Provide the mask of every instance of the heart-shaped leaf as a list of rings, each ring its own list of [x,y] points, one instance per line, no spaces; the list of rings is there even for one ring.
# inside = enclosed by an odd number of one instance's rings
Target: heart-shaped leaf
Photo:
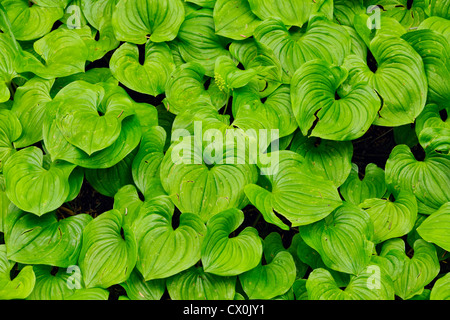
[[[207,165],[207,159],[203,161],[204,147],[198,147],[198,141],[196,142],[192,136],[183,137],[179,143],[173,143],[165,155],[160,169],[161,181],[163,187],[174,203],[182,213],[186,212],[198,214],[204,222],[219,212],[232,208],[243,208],[248,201],[244,193],[244,187],[248,184],[257,182],[257,169],[255,165],[246,163],[235,150],[228,150],[230,153],[224,153],[224,160],[220,158],[220,163]]]
[[[57,217],[55,213],[49,213],[39,217],[33,214],[27,213],[20,213],[15,215],[13,222],[9,217],[8,230],[6,237],[8,259],[25,264],[39,264],[50,265],[60,267],[68,267],[77,263],[79,254],[81,249],[81,236],[84,228],[93,218],[86,214],[81,214],[58,221]]]
[[[145,44],[149,38],[153,42],[159,42],[170,41],[174,39],[184,19],[184,7],[181,0],[141,0],[137,2],[132,2],[125,0],[119,0],[114,9],[112,20],[115,33],[118,40],[138,44]]]
[[[307,244],[318,252],[326,266],[334,270],[351,274],[358,275],[369,264],[374,248],[374,244],[371,240],[373,236],[373,225],[368,214],[357,207],[350,204],[343,204],[324,219],[312,224],[306,226],[302,226],[299,230],[302,237]]]
[[[417,202],[413,194],[407,191],[401,191],[395,200],[374,198],[368,199],[362,202],[359,206],[367,212],[370,216],[374,226],[374,231],[373,242],[376,244],[380,243],[388,239],[400,237],[405,235],[413,229],[417,216],[418,211]]]
[[[260,261],[263,253],[262,242],[258,235],[257,230],[251,227],[247,227],[234,237],[229,237],[242,223],[244,219],[244,214],[239,209],[229,209],[215,215],[208,221],[206,234],[202,244],[201,255],[202,262],[205,272],[221,276],[231,276],[240,274],[256,267]]]
[[[351,49],[351,41],[350,36],[346,30],[341,26],[336,24],[322,16],[316,16],[310,20],[304,33],[295,30],[291,35],[290,31],[280,19],[268,19],[261,23],[256,29],[254,33],[254,37],[259,43],[263,44],[272,49],[275,55],[279,60],[283,69],[284,76],[290,79],[301,65],[308,61],[316,59],[322,59],[329,63],[337,65],[341,65]],[[334,48],[330,52],[329,48]]]
[[[167,289],[170,297],[174,300],[233,300],[235,295],[236,277],[223,277],[205,272],[201,267],[191,267],[191,268],[167,279]]]
[[[364,134],[375,120],[381,104],[376,92],[367,84],[363,82],[357,84],[340,96],[336,92],[347,78],[349,72],[344,68],[335,66],[323,60],[305,62],[296,72],[292,78],[291,85],[291,95],[293,110],[300,128],[305,136],[310,134],[324,139],[344,141],[357,139]]]
[[[57,209],[68,199],[71,191],[71,187],[69,181],[69,177],[76,166],[72,164],[62,161],[56,161],[49,164],[45,162],[42,150],[36,147],[30,147],[21,150],[10,157],[4,168],[4,172],[6,184],[6,192],[10,200],[18,207],[24,211],[33,213],[39,216]]]
[[[277,153],[277,161],[271,168],[263,167],[260,168],[267,177],[270,184],[271,190],[268,190],[256,184],[250,184],[245,187],[245,193],[251,202],[263,215],[265,220],[287,230],[290,228],[276,216],[275,212],[283,216],[290,221],[293,227],[309,224],[322,219],[328,215],[337,207],[342,203],[336,188],[332,182],[321,177],[312,177],[311,173],[304,163],[304,158],[295,152],[289,151],[281,151]]]
[[[165,283],[165,279],[160,279],[148,281],[145,281],[142,276],[137,269],[134,269],[129,278],[125,282],[121,284],[127,292],[127,296],[132,300],[160,300],[164,293],[166,288]]]
[[[206,227],[198,215],[187,213],[183,213],[179,218],[179,224],[176,228],[172,225],[174,217],[173,206],[168,197],[158,197],[143,205],[138,217],[134,222],[134,231],[138,245],[138,256],[137,267],[146,281],[170,277],[195,265],[201,259],[201,246],[203,238],[206,232]],[[167,210],[156,210],[152,205],[152,201],[161,201],[171,203],[163,207]]]
[[[31,293],[35,285],[36,279],[35,274],[33,270],[33,266],[25,266],[15,278],[11,280],[11,271],[14,267],[16,263],[12,261],[8,260],[6,246],[4,245],[0,245],[0,299],[5,300],[20,299],[24,299],[28,297]]]
[[[246,272],[239,275],[239,279],[244,291],[250,299],[270,299],[283,294],[286,293],[293,284],[295,280],[296,270],[294,259],[290,253],[286,251],[282,251],[277,253],[271,262],[265,265],[260,264],[256,267]]]
[[[439,273],[440,267],[438,259],[434,245],[427,242],[421,239],[415,241],[413,246],[414,254],[412,258],[409,258],[405,253],[405,263],[402,272],[394,282],[395,293],[404,300],[409,299],[416,295],[421,294],[425,286],[431,282]]]
[[[381,198],[386,192],[385,175],[384,170],[380,168],[374,163],[370,163],[365,167],[364,175],[362,179],[359,176],[359,168],[356,164],[352,163],[352,169],[346,181],[340,186],[340,192],[344,199],[349,202],[358,205],[367,199],[376,198]]]
[[[138,92],[155,96],[159,95],[165,91],[165,87],[171,73],[175,68],[171,51],[168,45],[164,43],[153,43],[148,41],[145,46],[145,59],[142,65],[139,61],[139,51],[137,46],[129,43],[125,43],[116,50],[112,56],[110,62],[110,67],[114,77],[126,86],[131,89]]]
[[[425,214],[430,214],[437,210],[445,203],[450,201],[450,173],[447,169],[450,165],[450,157],[434,152],[428,153],[423,161],[418,161],[409,148],[405,145],[398,145],[392,151],[386,163],[386,183],[396,192],[402,189],[410,191],[416,196],[420,213]]]
[[[40,59],[30,52],[22,51],[20,56],[16,58],[16,68],[19,73],[31,72],[44,79],[53,79],[59,77],[64,77],[85,71],[85,64],[88,58],[89,51],[83,40],[75,30],[60,28],[49,33],[42,38],[33,43],[34,52],[40,57]]]
[[[422,59],[410,44],[397,36],[383,34],[379,34],[367,45],[376,62],[376,67],[355,55],[349,55],[346,59],[344,66],[348,71],[348,77],[344,86],[349,85],[352,87],[361,83],[367,83],[378,93],[382,100],[382,106],[379,112],[379,117],[375,120],[374,124],[382,126],[398,126],[413,123],[424,107],[426,102],[428,88],[426,75]]]
[[[76,292],[76,288],[69,285],[71,279],[71,275],[68,271],[68,269],[54,267],[46,265],[38,265],[33,267],[36,277],[36,282],[33,290],[26,300],[65,300],[65,298],[70,296]]]
[[[137,246],[134,234],[130,227],[124,223],[124,216],[117,210],[114,209],[102,214],[90,222],[85,228],[83,232],[82,245],[79,262],[86,288],[100,287],[101,288],[107,288],[112,285],[121,283],[127,280],[135,266],[137,257]]]

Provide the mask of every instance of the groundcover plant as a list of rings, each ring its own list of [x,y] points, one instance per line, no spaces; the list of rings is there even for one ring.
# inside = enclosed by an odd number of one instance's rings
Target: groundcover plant
[[[0,299],[59,300],[160,300],[242,300],[246,299],[327,300],[450,300],[450,121],[450,0],[29,0],[0,0]]]

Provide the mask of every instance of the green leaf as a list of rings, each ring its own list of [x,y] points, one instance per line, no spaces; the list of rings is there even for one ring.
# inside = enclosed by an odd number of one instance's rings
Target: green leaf
[[[247,0],[216,0],[213,12],[215,31],[218,35],[236,40],[242,40],[250,37],[253,35],[254,31],[261,21],[252,11]]]
[[[435,17],[430,17],[423,21],[418,27],[419,30],[424,29],[429,29],[434,31],[442,35],[446,38],[449,43],[450,41],[450,24],[449,20],[439,17],[433,16]]]
[[[38,5],[29,6],[29,1],[25,0],[2,0],[0,3],[6,10],[7,15],[11,23],[12,30],[16,39],[21,41],[25,41],[37,39],[45,35],[50,32],[55,22],[63,16],[63,11],[61,8],[51,7],[42,7]]]
[[[130,105],[131,101],[124,96],[114,95],[111,97],[105,96],[105,91],[103,87],[99,85],[94,85],[81,81],[77,81],[70,84],[60,91],[53,101],[56,109],[56,121],[57,125],[64,137],[68,142],[84,151],[89,155],[106,148],[112,145],[117,139],[120,134],[121,128],[121,122],[128,116],[132,114]],[[70,96],[73,104],[66,103]],[[94,130],[87,130],[87,126],[96,128]]]
[[[450,226],[450,201],[441,206],[438,210],[433,213],[424,220],[417,229],[417,231],[422,238],[427,241],[433,243],[446,250],[446,251],[450,251],[450,232],[449,234]]]
[[[353,277],[347,287],[342,290],[336,283],[329,271],[321,268],[313,270],[309,276],[306,284],[309,300],[394,300],[395,296],[392,281],[388,274],[384,273],[378,265],[370,264],[362,270],[357,276]]]
[[[234,237],[229,236],[243,223],[244,215],[242,211],[232,208],[217,214],[208,221],[206,234],[202,244],[201,255],[202,262],[205,272],[221,276],[231,276],[240,274],[256,267],[260,261],[263,253],[262,242],[258,235],[257,230],[251,227],[247,227]]]
[[[436,281],[431,291],[430,300],[450,300],[450,273],[447,273]]]
[[[107,288],[112,285],[121,283],[127,280],[131,273],[135,265],[137,257],[137,246],[134,234],[130,227],[124,223],[124,216],[117,210],[114,209],[102,214],[90,222],[85,228],[83,232],[82,245],[79,262],[86,288],[100,287],[101,288]]]
[[[322,59],[329,63],[337,65],[341,65],[351,49],[351,38],[347,31],[341,26],[336,24],[322,16],[317,16],[310,20],[306,29],[302,32],[295,29],[289,30],[280,19],[268,19],[261,23],[255,31],[254,36],[256,41],[272,49],[275,55],[279,60],[283,69],[284,77],[290,79],[301,65],[308,61],[316,59]],[[333,47],[333,51],[328,49]]]
[[[247,184],[256,183],[258,175],[256,166],[245,161],[238,153],[231,149],[224,153],[218,164],[209,162],[207,158],[203,161],[204,152],[198,141],[194,141],[193,136],[185,136],[177,143],[173,143],[166,153],[160,168],[161,183],[165,190],[179,210],[183,213],[187,212],[197,214],[206,222],[214,215],[229,208],[244,208],[248,201],[244,193],[244,188]]]
[[[93,218],[86,214],[81,214],[58,221],[57,217],[55,213],[49,213],[40,217],[30,213],[21,213],[15,216],[14,221],[10,221],[8,225],[8,232],[5,239],[8,255],[8,259],[25,264],[42,264],[60,267],[68,267],[77,263],[79,254],[81,249],[81,236],[84,228]]]
[[[233,300],[235,295],[236,277],[234,276],[228,276],[224,277],[205,272],[202,267],[191,267],[191,268],[171,277],[167,279],[167,290],[172,300]]]
[[[412,230],[417,217],[418,209],[417,202],[413,194],[407,191],[401,191],[395,200],[374,198],[363,201],[359,206],[369,214],[374,226],[374,235],[372,241],[376,244],[380,243],[388,239],[404,236]]]
[[[59,77],[64,77],[85,71],[85,64],[88,58],[89,51],[83,40],[75,30],[60,28],[49,33],[42,38],[33,43],[34,52],[39,56],[39,58],[31,53],[24,51],[21,52],[20,56],[16,58],[16,68],[18,73],[31,72],[44,79],[53,79]]]
[[[139,61],[139,51],[137,46],[129,43],[125,43],[118,48],[113,54],[110,61],[110,68],[115,78],[129,88],[138,92],[155,96],[159,95],[165,91],[166,84],[171,73],[175,68],[171,51],[168,45],[164,43],[153,43],[148,41],[145,46],[145,59],[142,65]]]
[[[250,299],[270,299],[283,294],[286,293],[293,284],[295,280],[296,269],[293,257],[288,251],[282,251],[277,253],[271,262],[265,265],[260,264],[256,267],[246,272],[239,275],[239,279],[245,292]]]
[[[340,186],[340,193],[345,200],[356,205],[358,205],[367,199],[374,198],[381,198],[386,193],[385,174],[383,169],[379,168],[376,164],[370,163],[366,166],[362,180],[359,176],[359,169],[357,165],[352,162],[352,169],[346,181]]]
[[[230,54],[226,47],[230,40],[220,36],[215,33],[215,27],[213,17],[213,11],[209,9],[204,8],[187,14],[177,36],[176,40],[180,54],[184,61],[189,62],[195,62],[200,64],[204,67],[206,75],[211,77],[214,76],[215,61],[219,56],[230,56]]]
[[[214,104],[213,98],[210,91],[205,89],[204,84],[206,80],[204,77],[205,73],[205,68],[201,65],[194,62],[183,64],[175,69],[172,73],[166,86],[166,97],[163,101],[165,106],[168,111],[174,114],[178,114],[187,109],[189,106],[198,102],[210,103],[219,109],[224,105],[222,104],[218,105]]]
[[[67,272],[67,269],[54,267],[46,265],[37,265],[32,267],[36,276],[36,282],[33,290],[26,300],[65,300],[65,298],[70,296],[76,291],[75,287],[69,286],[71,274]]]
[[[33,266],[25,266],[14,279],[11,279],[10,274],[11,270],[15,267],[15,262],[8,260],[6,246],[4,245],[0,245],[0,299],[5,300],[20,299],[24,299],[28,297],[33,290],[35,283],[36,279],[35,274],[33,270]]]
[[[444,106],[450,106],[449,102],[450,96],[450,85],[448,81],[448,75],[450,72],[450,44],[444,36],[435,31],[426,29],[422,29],[407,33],[402,36],[419,54],[422,57],[428,81],[428,103],[435,103]]]
[[[417,161],[410,149],[405,145],[398,145],[392,151],[386,163],[386,183],[395,193],[402,189],[412,192],[416,197],[418,203],[419,213],[426,214],[430,214],[437,210],[445,203],[450,201],[450,174],[447,169],[450,165],[450,157],[434,152],[428,153],[423,161]]]
[[[289,149],[301,155],[304,159],[304,163],[306,166],[314,175],[321,176],[326,179],[334,182],[335,186],[338,187],[345,182],[352,168],[351,160],[353,155],[353,146],[351,142],[344,142],[325,140],[314,138],[308,138],[297,132]]]
[[[128,297],[132,300],[160,300],[164,293],[166,288],[165,283],[165,279],[160,279],[148,281],[145,281],[142,276],[137,269],[134,269],[129,278],[125,282],[121,284],[126,291]]]
[[[153,42],[161,42],[173,40],[176,36],[181,25],[184,20],[184,7],[181,0],[166,0],[162,1],[156,0],[140,0],[136,2],[125,0],[119,0],[114,10],[112,20],[115,33],[118,40],[138,44],[145,44],[149,38]]]
[[[250,184],[245,187],[245,193],[253,205],[263,214],[264,218],[267,222],[272,223],[285,230],[290,229],[276,216],[275,212],[282,215],[291,223],[293,227],[309,224],[320,220],[327,216],[337,207],[342,203],[336,188],[331,181],[325,179],[319,176],[313,176],[305,164],[303,157],[296,153],[291,151],[281,151],[269,155],[277,159],[271,168],[261,167],[263,174],[267,176],[271,186],[271,191],[255,184]]]
[[[353,86],[343,94],[336,93],[348,76],[348,69],[332,65],[323,60],[316,60],[305,63],[295,72],[291,82],[291,92],[293,111],[304,136],[311,135],[326,139],[343,141],[356,139],[364,135],[375,120],[381,104],[376,92],[368,85],[363,82]]]
[[[36,130],[36,128],[41,128],[44,117],[46,104],[51,101],[50,90],[54,84],[54,80],[46,80],[36,77],[26,82],[24,85],[17,88],[14,98],[14,102],[11,110],[16,114],[22,126],[22,133],[19,139],[14,142],[14,146],[17,148],[23,148],[35,144],[43,139],[42,130]]]
[[[117,164],[135,149],[139,144],[142,133],[138,117],[129,114],[134,112],[134,103],[124,90],[114,84],[102,83],[98,85],[91,85],[83,81],[73,82],[58,93],[57,97],[48,106],[43,128],[44,144],[53,160],[62,159],[82,167],[92,169],[100,169],[109,168]],[[66,127],[66,134],[70,136],[78,131],[80,136],[74,136],[75,142],[84,148],[94,150],[109,144],[109,146],[89,156],[87,153],[67,141],[58,124],[57,114],[60,104],[70,112],[78,115],[79,127]],[[102,117],[97,112],[105,112],[109,110],[108,123],[121,126],[112,133],[110,128],[103,122],[103,127],[108,134],[108,141],[104,141],[105,137],[98,136],[92,137],[92,130],[86,130],[91,124],[85,121],[85,114],[102,123]],[[84,112],[67,104],[69,99],[75,103],[79,103],[83,106]],[[97,141],[95,149],[91,145],[90,136]],[[106,95],[102,100],[96,95],[106,91]],[[116,130],[120,132],[115,138]],[[72,95],[77,96],[75,100]],[[123,120],[117,119],[123,117]],[[91,89],[87,89],[90,85]]]
[[[117,164],[109,168],[103,169],[85,169],[85,175],[86,179],[95,190],[104,195],[109,197],[113,197],[123,186],[128,185],[133,183],[132,173],[131,170],[133,161],[136,153],[132,152]]]
[[[382,107],[379,111],[379,116],[373,124],[383,126],[398,126],[413,123],[424,107],[426,102],[428,88],[426,75],[422,59],[410,44],[397,36],[383,34],[379,34],[369,43],[369,49],[375,60],[377,66],[375,72],[373,66],[369,66],[365,60],[355,55],[349,55],[346,59],[344,66],[348,71],[348,77],[344,86],[349,86],[351,87],[366,83],[376,91],[383,101]]]
[[[148,209],[145,203],[141,210],[138,217],[134,223],[134,231],[138,247],[138,256],[137,267],[146,281],[170,277],[195,265],[201,259],[201,246],[203,238],[206,232],[206,227],[198,215],[187,213],[183,213],[179,218],[179,226],[175,228],[172,226],[174,217],[173,206],[168,197],[164,197],[160,199],[154,198],[155,201],[167,201],[170,205],[164,206],[164,210],[155,210],[151,205]]]
[[[15,114],[9,110],[0,110],[0,172],[2,172],[4,166],[7,161],[12,155],[16,153],[14,142],[18,140],[22,134],[23,128],[19,120]]]
[[[4,168],[4,172],[6,184],[6,192],[10,200],[18,207],[24,211],[33,213],[39,216],[57,209],[68,199],[71,189],[69,181],[69,177],[76,166],[72,164],[62,161],[56,161],[49,164],[44,163],[43,151],[36,147],[29,147],[16,153],[9,159]]]
[[[301,227],[299,231],[305,242],[319,253],[325,265],[334,270],[351,274],[358,275],[369,264],[375,243],[371,242],[374,233],[373,226],[369,215],[362,210],[355,206],[350,204],[343,204],[325,218],[313,224]]]
[[[416,295],[421,294],[425,286],[428,284],[438,275],[440,268],[439,262],[436,254],[436,250],[433,244],[428,243],[425,241],[420,239],[415,241],[413,248],[415,253],[411,259],[405,255],[405,264],[402,272],[394,283],[395,293],[404,300],[411,298]]]

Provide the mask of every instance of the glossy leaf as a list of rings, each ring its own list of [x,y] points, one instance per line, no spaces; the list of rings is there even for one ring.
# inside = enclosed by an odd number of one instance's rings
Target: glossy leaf
[[[14,221],[9,220],[8,227],[8,232],[6,236],[8,259],[25,264],[42,264],[60,267],[68,267],[77,263],[81,247],[81,236],[84,228],[93,218],[86,214],[81,214],[58,221],[56,214],[49,213],[41,217],[28,213],[22,213],[15,216]]]
[[[369,263],[375,243],[371,242],[373,235],[373,225],[369,215],[362,210],[350,204],[344,204],[336,209],[334,212],[324,219],[313,224],[302,226],[299,230],[302,237],[308,245],[318,251],[326,266],[334,270],[351,274],[358,275]]]
[[[277,161],[271,168],[263,167],[260,169],[266,174],[272,188],[268,190],[256,184],[247,185],[244,191],[251,202],[263,215],[265,220],[287,230],[289,227],[278,218],[275,213],[276,212],[285,217],[291,223],[293,227],[297,226],[306,225],[320,220],[327,216],[337,207],[341,204],[341,200],[335,187],[332,182],[321,177],[316,177],[312,178],[312,175],[304,163],[304,158],[292,151],[279,151]]]
[[[88,224],[83,231],[82,246],[79,262],[86,288],[98,287],[103,288],[126,281],[130,275],[136,263],[137,255],[137,247],[135,237],[133,232],[127,224],[124,224],[124,217],[119,211],[114,209],[99,216]]]
[[[174,217],[173,206],[168,198],[156,197],[149,204],[155,201],[168,202],[168,204],[163,206],[164,210],[156,210],[150,204],[149,208],[145,203],[139,214],[138,218],[134,222],[134,231],[138,247],[138,256],[137,267],[146,281],[165,278],[172,276],[193,266],[200,260],[201,254],[201,245],[206,232],[206,227],[198,215],[187,213],[183,213],[179,218],[179,226],[175,228],[172,225]]]
[[[235,209],[229,209],[213,216],[208,222],[206,234],[202,244],[201,257],[202,262],[205,272],[221,276],[231,276],[240,274],[256,267],[261,259],[263,250],[261,239],[259,238],[257,230],[251,227],[247,227],[237,235],[230,238],[230,234],[238,228],[242,224],[244,217],[242,211]]]
[[[167,289],[170,297],[174,300],[233,300],[235,295],[236,277],[224,277],[205,272],[201,267],[193,267],[167,279]]]
[[[419,209],[419,213],[430,214],[437,210],[445,203],[449,201],[448,181],[450,178],[450,173],[444,168],[448,168],[450,164],[450,160],[447,156],[436,153],[427,154],[423,161],[417,161],[410,149],[405,145],[398,145],[392,151],[386,163],[386,183],[397,192],[401,189],[404,189],[414,193],[417,199]]]
[[[118,48],[111,57],[110,64],[111,71],[116,79],[132,90],[142,93],[156,96],[164,92],[166,84],[171,73],[175,67],[170,49],[166,43],[153,43],[148,41],[145,46],[145,59],[142,65],[139,61],[139,51],[137,46],[129,43],[125,43]]]
[[[359,169],[356,164],[352,163],[352,168],[347,180],[340,186],[340,192],[345,200],[354,204],[358,205],[367,199],[374,198],[381,198],[386,193],[385,174],[383,169],[379,168],[376,164],[370,163],[366,166],[362,180],[359,175]]]
[[[6,246],[4,245],[0,245],[0,297],[2,300],[23,299],[27,298],[33,290],[35,284],[36,278],[33,268],[33,266],[25,266],[14,279],[11,279],[10,274],[11,270],[15,267],[15,262],[8,260]]]
[[[450,251],[450,235],[449,231],[450,227],[450,203],[448,202],[441,206],[438,210],[433,213],[424,220],[417,229],[417,231],[422,238],[427,241],[433,243],[446,250],[446,251]]]
[[[71,188],[68,180],[70,175],[75,168],[75,165],[62,161],[56,161],[49,164],[44,163],[44,156],[41,150],[36,147],[29,147],[14,154],[8,161],[5,166],[4,170],[6,185],[6,193],[14,204],[24,211],[33,213],[39,216],[52,211],[58,208],[66,201],[70,194]]]
[[[374,198],[363,201],[359,206],[369,214],[374,226],[374,233],[373,242],[377,244],[389,239],[403,236],[410,232],[414,226],[417,217],[418,209],[417,202],[413,194],[407,191],[401,191],[395,201],[391,201],[390,199],[380,199]]]
[[[184,19],[184,9],[182,1],[178,0],[166,0],[162,1],[156,0],[141,0],[137,2],[133,2],[126,0],[119,0],[113,12],[113,25],[116,36],[119,41],[124,41],[137,44],[145,44],[149,38],[153,42],[159,42],[170,41],[174,39]]]

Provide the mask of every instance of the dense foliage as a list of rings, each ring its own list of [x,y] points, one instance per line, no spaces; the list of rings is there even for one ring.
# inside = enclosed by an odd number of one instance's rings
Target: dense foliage
[[[59,299],[294,299],[301,300],[370,299],[389,300],[395,299],[450,300],[450,123],[447,117],[450,107],[450,0],[435,0],[0,0],[0,299],[54,300]]]

